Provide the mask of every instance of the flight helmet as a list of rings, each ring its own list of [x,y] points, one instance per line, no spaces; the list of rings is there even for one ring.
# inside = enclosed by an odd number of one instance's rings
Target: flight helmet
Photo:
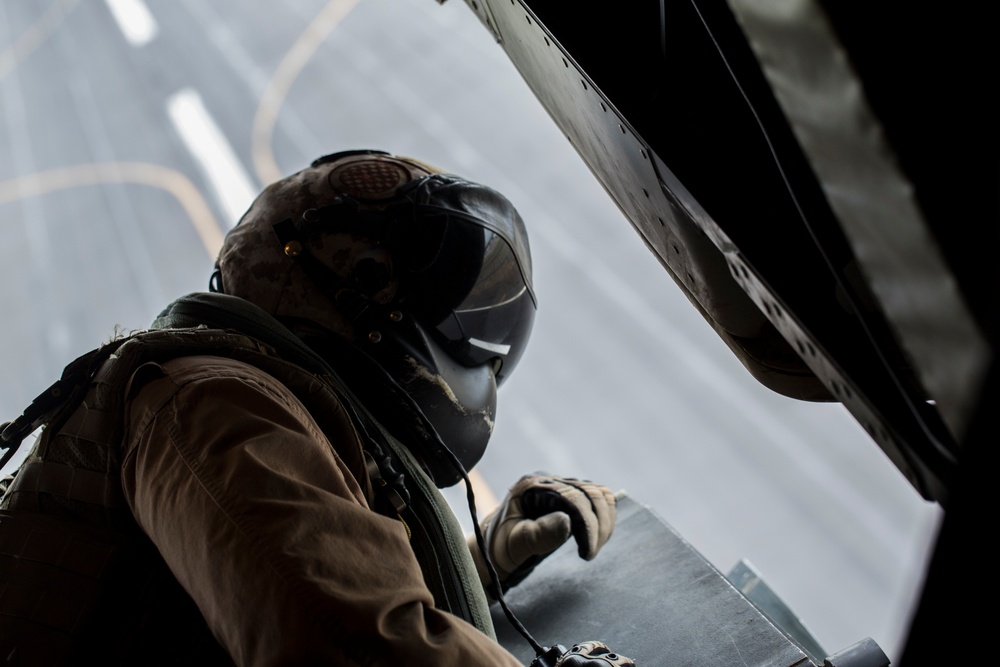
[[[209,288],[250,301],[301,334],[341,337],[372,358],[417,405],[445,445],[468,471],[480,460],[493,429],[497,389],[517,366],[529,337],[536,308],[529,247],[523,219],[501,193],[413,159],[375,150],[337,152],[315,160],[309,167],[267,187],[227,235]],[[448,486],[461,479],[451,463],[425,453],[423,463],[439,487]]]

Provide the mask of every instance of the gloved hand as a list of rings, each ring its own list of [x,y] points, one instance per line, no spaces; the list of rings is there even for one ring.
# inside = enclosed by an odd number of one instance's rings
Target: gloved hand
[[[612,534],[616,516],[616,499],[610,488],[589,481],[536,474],[523,476],[509,491],[500,506],[480,523],[486,546],[505,590],[523,580],[538,563],[573,536],[576,540],[580,557],[588,560],[593,559]],[[468,543],[484,586],[490,592],[492,585],[474,535],[469,535]]]
[[[607,667],[611,666],[624,667],[635,667],[636,663],[631,659],[613,652],[602,642],[594,641],[577,643],[556,661],[555,667]]]

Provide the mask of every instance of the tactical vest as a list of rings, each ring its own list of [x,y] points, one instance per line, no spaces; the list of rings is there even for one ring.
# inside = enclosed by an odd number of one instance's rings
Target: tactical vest
[[[171,575],[155,547],[137,526],[124,500],[120,478],[126,392],[130,378],[141,365],[189,355],[215,355],[243,361],[268,373],[292,391],[326,433],[324,415],[337,414],[334,404],[344,405],[366,443],[358,451],[336,451],[377,506],[381,503],[407,523],[412,547],[437,606],[464,619],[495,638],[487,602],[457,520],[443,497],[412,456],[339,379],[334,371],[274,319],[247,302],[220,295],[196,294],[177,300],[153,326],[168,327],[142,332],[104,346],[74,362],[74,372],[90,379],[84,385],[67,387],[78,394],[50,416],[31,452],[16,472],[0,501],[0,657],[10,665],[53,665],[95,661],[113,664],[174,665],[224,665],[232,662],[212,636],[192,600]],[[394,478],[403,492],[383,502],[374,497],[369,476]]]

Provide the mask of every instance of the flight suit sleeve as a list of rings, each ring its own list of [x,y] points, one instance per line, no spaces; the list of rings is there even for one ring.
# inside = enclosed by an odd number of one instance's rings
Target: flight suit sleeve
[[[192,597],[214,633],[239,666],[290,664],[515,666],[521,664],[501,646],[465,621],[435,608],[401,522],[370,511],[358,483],[300,402],[280,383],[256,368],[231,360],[212,357],[191,357],[140,370],[145,380],[129,394],[123,458],[123,486],[134,517],[156,545],[175,577]],[[356,441],[338,444],[356,447],[357,436],[345,415],[342,436]]]

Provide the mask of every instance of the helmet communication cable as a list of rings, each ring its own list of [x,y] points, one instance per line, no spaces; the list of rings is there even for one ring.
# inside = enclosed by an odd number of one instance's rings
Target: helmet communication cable
[[[457,456],[445,446],[443,450],[464,481],[466,489],[466,493],[477,543],[491,581],[497,601],[511,625],[524,637],[538,656],[542,656],[548,650],[540,645],[517,618],[509,607],[503,595],[502,586],[498,575],[486,546],[485,539],[479,524],[473,488],[467,472]]]

